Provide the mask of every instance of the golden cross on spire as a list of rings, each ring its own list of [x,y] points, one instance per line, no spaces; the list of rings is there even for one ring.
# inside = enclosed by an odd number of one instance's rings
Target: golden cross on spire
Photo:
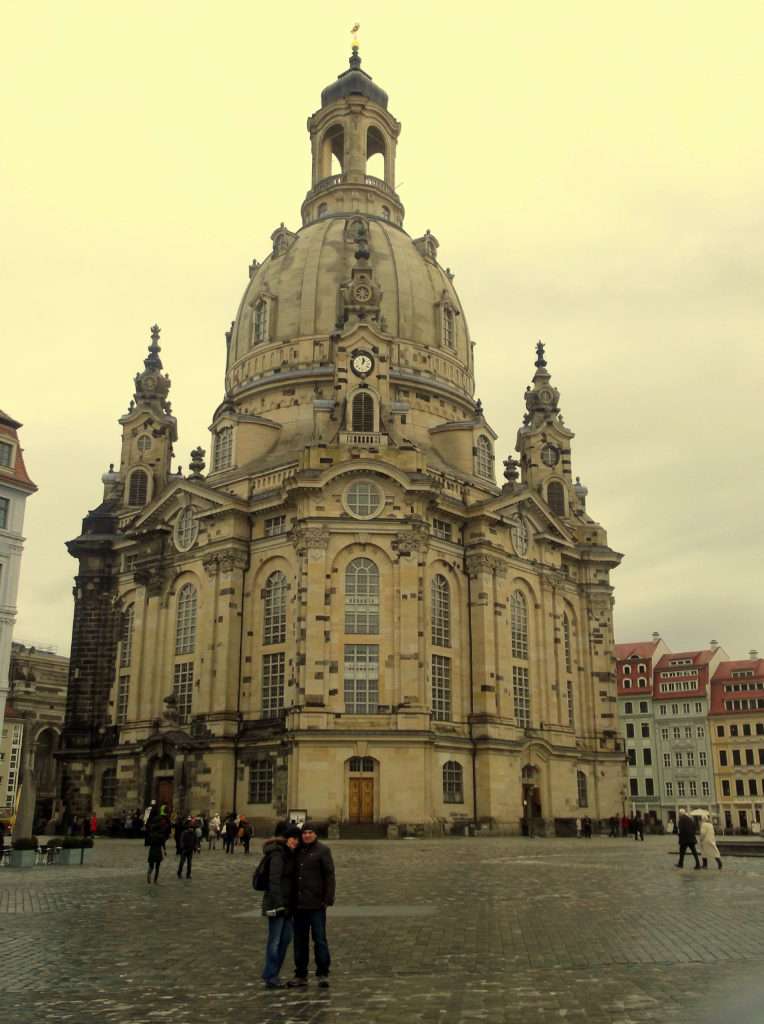
[[[357,50],[359,46],[358,33],[360,29],[360,23],[356,22],[351,29],[352,41],[352,47]]]

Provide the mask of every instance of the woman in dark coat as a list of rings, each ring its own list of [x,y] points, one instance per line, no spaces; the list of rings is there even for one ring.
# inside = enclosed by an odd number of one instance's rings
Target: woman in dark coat
[[[166,840],[166,832],[157,819],[151,825],[148,835],[148,860],[147,883],[151,883],[152,869],[154,875],[153,882],[157,884],[160,866],[164,856],[163,847]]]
[[[300,843],[300,829],[295,826],[277,829],[281,834],[264,842],[263,851],[267,859],[267,887],[263,894],[262,913],[268,920],[268,933],[265,960],[262,976],[266,988],[285,988],[285,983],[278,977],[293,934],[292,918],[294,910],[296,893],[296,851]]]

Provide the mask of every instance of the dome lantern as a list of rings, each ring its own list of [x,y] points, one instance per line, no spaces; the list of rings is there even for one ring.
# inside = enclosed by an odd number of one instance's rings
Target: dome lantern
[[[328,216],[355,213],[381,218],[400,226],[405,212],[395,189],[395,156],[400,123],[388,112],[388,96],[361,67],[358,45],[354,45],[347,70],[321,92],[321,108],[310,117],[308,123],[312,152],[312,186],[302,206],[303,225]],[[375,156],[382,156],[383,177],[368,174],[368,161]]]

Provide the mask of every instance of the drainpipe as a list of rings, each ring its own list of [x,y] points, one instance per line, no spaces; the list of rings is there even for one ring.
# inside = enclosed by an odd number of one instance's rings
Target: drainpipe
[[[241,702],[241,695],[243,664],[244,617],[245,569],[242,569],[240,606],[240,633],[238,667],[236,720],[236,731],[234,737],[234,762],[232,802],[232,811],[235,815],[237,808],[238,759],[239,753],[239,743],[242,725]]]
[[[467,578],[467,590],[468,602],[467,606],[468,628],[469,687],[470,699],[470,716],[469,729],[471,745],[472,773],[473,819],[473,826],[477,833],[478,821],[477,806],[476,743],[473,732],[474,726],[472,719],[474,715],[474,687],[473,656],[471,580],[467,567],[465,553],[465,571]]]

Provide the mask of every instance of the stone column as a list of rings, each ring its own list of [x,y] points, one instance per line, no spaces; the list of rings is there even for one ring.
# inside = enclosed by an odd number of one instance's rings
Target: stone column
[[[395,665],[391,665],[392,679],[388,680],[388,702],[431,707],[431,698],[425,685],[431,671],[426,661],[427,644],[424,597],[426,558],[429,547],[429,536],[427,527],[423,524],[416,524],[414,528],[397,534],[393,543],[398,556],[395,564],[398,587],[398,620],[397,673]],[[400,690],[396,695],[396,682]]]
[[[494,573],[497,563],[495,557],[482,553],[468,554],[466,564],[470,590],[468,598],[471,610],[472,650],[473,712],[474,716],[488,716],[495,717],[497,713],[496,682],[497,667],[495,661],[496,650],[494,604],[495,597]]]

